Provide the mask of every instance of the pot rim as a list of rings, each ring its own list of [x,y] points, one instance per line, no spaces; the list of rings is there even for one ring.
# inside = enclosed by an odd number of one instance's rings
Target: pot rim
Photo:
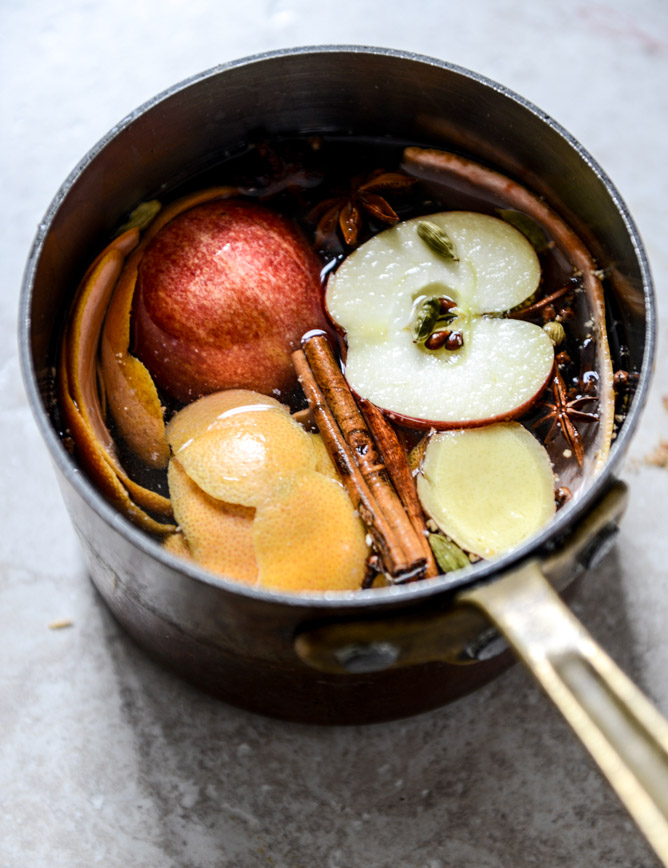
[[[649,262],[638,230],[621,195],[599,164],[569,132],[537,106],[503,85],[469,69],[435,58],[403,50],[360,45],[325,44],[274,50],[251,55],[221,64],[182,80],[143,103],[112,127],[82,158],[63,182],[47,209],[33,241],[22,281],[19,311],[19,351],[22,374],[31,409],[39,429],[59,470],[92,510],[142,552],[168,568],[225,592],[294,608],[304,606],[326,609],[337,603],[361,612],[385,604],[422,601],[431,597],[495,579],[527,558],[550,550],[572,525],[580,521],[609,485],[611,477],[620,466],[647,399],[654,363],[656,344],[656,305]],[[275,60],[283,56],[359,54],[385,56],[438,67],[489,88],[519,105],[551,128],[574,150],[602,184],[625,225],[642,277],[645,313],[645,343],[639,381],[630,410],[604,468],[577,501],[566,504],[543,530],[510,552],[489,561],[483,561],[463,570],[418,582],[363,591],[302,592],[291,594],[250,587],[216,576],[165,551],[157,541],[131,523],[104,499],[66,450],[43,403],[31,350],[31,314],[34,279],[45,241],[59,208],[80,176],[108,144],[143,114],[182,91],[232,69]]]

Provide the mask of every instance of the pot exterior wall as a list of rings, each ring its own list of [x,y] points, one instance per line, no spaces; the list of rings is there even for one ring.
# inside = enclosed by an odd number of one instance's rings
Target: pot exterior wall
[[[455,664],[436,662],[366,674],[331,675],[311,668],[295,653],[294,640],[304,626],[339,619],[354,620],[356,611],[339,605],[332,614],[306,604],[287,605],[244,596],[219,585],[193,580],[177,569],[163,565],[141,551],[95,513],[58,472],[59,483],[83,552],[90,577],[113,615],[140,646],[161,663],[198,686],[232,704],[275,717],[315,724],[362,724],[394,719],[421,713],[459,698],[500,675],[514,660],[507,650],[488,660]],[[387,618],[397,618],[409,612],[404,605],[397,611],[387,610]],[[434,613],[433,600],[429,607],[421,606],[409,613]],[[479,630],[470,631],[470,641],[475,642]],[[448,647],[448,635],[443,637],[444,650]]]

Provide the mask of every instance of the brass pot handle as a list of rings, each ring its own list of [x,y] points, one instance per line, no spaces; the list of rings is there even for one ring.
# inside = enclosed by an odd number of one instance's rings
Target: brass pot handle
[[[543,574],[537,560],[500,579],[464,592],[458,598],[459,603],[470,604],[483,611],[505,636],[587,748],[664,865],[668,867],[668,722],[599,646],[561,600]]]

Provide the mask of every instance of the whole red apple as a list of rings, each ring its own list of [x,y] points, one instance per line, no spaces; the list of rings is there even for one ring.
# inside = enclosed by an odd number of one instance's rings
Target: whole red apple
[[[157,385],[184,403],[204,394],[230,388],[244,388],[268,394],[290,391],[297,384],[290,357],[306,330],[327,327],[323,307],[319,261],[292,222],[262,206],[239,200],[218,200],[189,209],[169,222],[148,245],[140,265],[133,308],[134,352],[150,371]]]

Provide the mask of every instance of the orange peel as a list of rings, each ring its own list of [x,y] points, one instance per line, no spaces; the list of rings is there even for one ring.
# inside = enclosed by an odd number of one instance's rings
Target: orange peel
[[[144,509],[161,516],[171,517],[171,506],[167,498],[134,482],[126,473],[119,460],[113,440],[104,420],[96,385],[98,376],[95,350],[96,340],[109,296],[113,290],[123,256],[119,246],[112,244],[98,257],[97,265],[89,270],[80,287],[70,321],[61,345],[59,384],[61,403],[66,421],[78,448],[82,463],[117,507],[137,524],[152,526],[153,519],[145,513]],[[154,533],[164,533],[163,526],[155,521]],[[130,506],[128,494],[135,500],[138,512]]]
[[[112,459],[80,412],[70,394],[68,387],[66,369],[64,364],[61,368],[60,387],[60,402],[65,422],[77,446],[78,455],[82,465],[94,483],[112,504],[133,523],[154,535],[163,535],[176,531],[175,525],[165,524],[156,520],[132,499]],[[169,500],[147,489],[143,489],[146,499],[157,513],[172,514]],[[134,495],[143,493],[135,490]]]
[[[187,474],[205,492],[216,499],[249,507],[256,507],[272,494],[279,483],[316,469],[316,455],[310,435],[295,422],[285,410],[269,406],[253,406],[233,409],[222,415],[203,432],[184,444],[175,454]]]
[[[171,459],[168,469],[168,481],[175,515],[193,558],[203,567],[219,575],[250,585],[255,584],[257,579],[257,568],[253,544],[253,524],[254,510],[216,500],[205,493],[192,481],[176,459]],[[170,545],[177,545],[173,539]]]
[[[142,363],[128,352],[130,337],[130,315],[138,265],[142,251],[138,249],[130,257],[123,271],[109,306],[100,345],[101,362],[109,409],[123,438],[133,452],[139,456],[149,466],[157,468],[165,467],[169,459],[169,449],[165,435],[162,405],[150,373]]]
[[[316,455],[316,460],[315,467],[316,471],[336,481],[340,480],[339,474],[328,452],[321,435],[319,433],[311,432],[310,436]]]
[[[178,530],[165,537],[162,544],[165,550],[176,556],[186,560],[192,561],[193,557],[185,537],[182,531]]]
[[[183,534],[183,540],[170,539],[165,548],[178,554],[189,553],[196,562],[211,572],[249,584],[285,591],[359,590],[365,575],[368,549],[364,527],[341,483],[319,433],[307,432],[290,414],[288,408],[272,398],[247,390],[229,390],[208,395],[180,411],[167,426],[167,436],[174,452],[167,472],[174,513]]]
[[[68,381],[71,395],[83,417],[108,452],[115,454],[113,440],[103,419],[97,391],[97,344],[105,313],[123,266],[124,256],[121,251],[112,248],[99,258],[96,266],[90,270],[82,285],[69,323],[66,337]]]
[[[258,508],[253,526],[253,543],[259,571],[259,586],[282,591],[334,591],[359,590],[364,577],[368,552],[365,530],[341,484],[317,472],[303,474]]]
[[[166,426],[166,436],[173,453],[178,452],[187,441],[202,433],[224,413],[242,406],[270,406],[284,409],[287,413],[287,408],[274,398],[254,391],[242,389],[232,389],[209,394],[186,406],[175,415]]]

